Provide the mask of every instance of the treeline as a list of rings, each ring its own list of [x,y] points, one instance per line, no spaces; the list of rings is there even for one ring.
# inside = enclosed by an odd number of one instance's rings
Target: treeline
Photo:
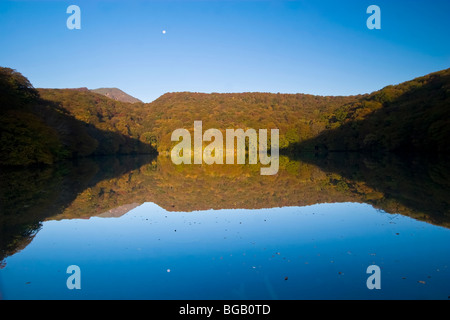
[[[394,86],[389,86],[371,94],[352,96],[318,96],[303,94],[243,93],[214,93],[210,94],[183,92],[165,94],[151,103],[129,103],[114,100],[86,89],[34,89],[25,77],[11,69],[0,68],[0,120],[1,130],[0,163],[22,165],[33,163],[51,163],[64,158],[105,154],[149,153],[156,149],[160,152],[168,152],[176,142],[171,142],[171,134],[175,129],[186,128],[192,132],[194,121],[199,120],[203,121],[203,129],[214,128],[224,131],[229,128],[280,129],[280,148],[287,153],[333,151],[350,151],[449,154],[450,150],[447,140],[450,135],[449,104],[450,68]]]
[[[151,103],[128,103],[113,100],[87,90],[61,89],[39,89],[40,95],[45,99],[56,102],[77,119],[108,131],[115,131],[146,143],[150,144],[160,152],[169,152],[175,143],[171,141],[171,135],[174,130],[180,128],[186,128],[192,132],[194,121],[201,120],[205,130],[209,128],[216,128],[225,132],[226,128],[280,129],[280,147],[286,147],[293,143],[305,140],[316,136],[327,128],[328,120],[340,106],[356,101],[364,96],[336,97],[325,97],[301,94],[243,93],[215,93],[211,94],[184,92],[165,94]]]
[[[155,149],[148,144],[142,142],[116,129],[98,127],[93,124],[76,117],[67,110],[65,106],[57,101],[48,100],[39,93],[23,75],[10,68],[0,68],[0,164],[7,165],[51,164],[63,159],[99,155],[142,153],[156,153]],[[82,91],[71,90],[78,93],[76,99],[85,109],[88,105],[78,97],[82,96]]]
[[[257,129],[279,129],[280,135],[280,147],[284,148],[295,142],[302,141],[315,136],[326,129],[327,122],[333,111],[343,105],[357,100],[359,96],[341,97],[325,97],[302,94],[245,93],[215,93],[209,94],[181,92],[183,93],[168,93],[162,96],[150,105],[152,115],[144,125],[152,128],[152,132],[158,141],[157,147],[159,151],[168,151],[172,144],[170,140],[172,131],[177,128],[185,128],[192,131],[194,120],[202,120],[204,131],[208,128],[216,128],[225,132],[226,129],[250,128]]]
[[[149,127],[143,125],[146,119],[151,116],[148,106],[143,103],[130,103],[118,101],[107,97],[102,94],[95,93],[85,88],[77,89],[38,89],[40,96],[47,101],[51,101],[61,107],[69,114],[78,120],[89,125],[108,132],[115,132],[146,144],[151,144],[152,140],[152,135],[149,131]]]
[[[171,133],[178,128],[186,128],[192,132],[194,120],[202,120],[204,131],[208,128],[216,128],[224,131],[228,128],[280,129],[280,148],[287,153],[333,151],[352,151],[382,153],[391,152],[400,154],[419,153],[446,155],[450,154],[450,145],[446,142],[450,137],[450,68],[396,85],[391,85],[370,94],[344,97],[333,97],[298,94],[248,93],[211,94],[183,92],[166,94],[149,104],[143,105],[142,126],[153,140],[153,144],[160,152],[169,151],[174,144],[171,140]]]
[[[338,108],[328,120],[327,129],[314,138],[291,145],[288,149],[300,152],[307,150],[322,151],[358,151],[379,153],[384,152],[392,152],[400,154],[427,154],[431,156],[442,155],[450,155],[450,145],[448,141],[450,137],[450,68],[442,71],[434,73],[394,86],[388,86],[359,100]]]

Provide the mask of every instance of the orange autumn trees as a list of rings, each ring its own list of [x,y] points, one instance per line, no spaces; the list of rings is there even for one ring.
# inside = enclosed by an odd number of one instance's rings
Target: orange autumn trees
[[[450,136],[449,114],[450,68],[396,85],[389,86],[370,94],[351,96],[317,96],[305,94],[281,94],[253,92],[241,93],[205,93],[185,92],[167,93],[150,103],[117,101],[87,89],[34,89],[27,79],[19,73],[9,68],[0,68],[0,123],[1,127],[0,146],[0,164],[25,165],[35,163],[52,163],[61,159],[94,155],[170,152],[174,144],[171,140],[171,133],[178,128],[190,128],[195,121],[202,121],[204,129],[217,128],[221,130],[238,128],[279,129],[280,148],[284,153],[342,151],[450,154],[450,148],[447,141]]]

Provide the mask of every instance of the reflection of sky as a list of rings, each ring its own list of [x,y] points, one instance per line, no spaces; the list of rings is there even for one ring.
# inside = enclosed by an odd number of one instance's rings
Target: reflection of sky
[[[449,269],[450,231],[405,217],[375,210],[369,205],[345,203],[259,210],[215,210],[186,213],[168,212],[152,203],[146,203],[119,218],[93,218],[86,220],[47,221],[35,238],[25,249],[6,259],[7,265],[0,273],[4,298],[57,298],[217,299],[393,298],[447,298],[450,282]],[[382,290],[372,292],[366,288],[366,268],[372,264],[380,265],[382,272]],[[72,263],[81,267],[81,290],[67,290],[65,269]]]

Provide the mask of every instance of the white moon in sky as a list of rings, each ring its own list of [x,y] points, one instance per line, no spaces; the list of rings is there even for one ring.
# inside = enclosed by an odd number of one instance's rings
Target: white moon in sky
[[[162,33],[165,34],[166,34],[166,30],[163,30]]]

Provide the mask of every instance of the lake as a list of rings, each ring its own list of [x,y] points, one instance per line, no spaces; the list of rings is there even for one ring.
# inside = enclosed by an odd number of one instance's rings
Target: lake
[[[391,158],[369,158],[354,154],[334,154],[326,157],[305,156],[293,158],[281,156],[279,173],[274,176],[261,176],[257,165],[173,165],[168,157],[131,156],[82,159],[52,166],[23,169],[2,169],[0,185],[1,204],[0,225],[0,294],[3,299],[240,299],[246,300],[271,299],[447,299],[450,295],[450,229],[449,170],[447,162]],[[69,289],[67,267],[78,265],[80,289]],[[372,265],[379,266],[378,281],[380,289],[369,289],[367,283],[372,274],[366,270]]]

